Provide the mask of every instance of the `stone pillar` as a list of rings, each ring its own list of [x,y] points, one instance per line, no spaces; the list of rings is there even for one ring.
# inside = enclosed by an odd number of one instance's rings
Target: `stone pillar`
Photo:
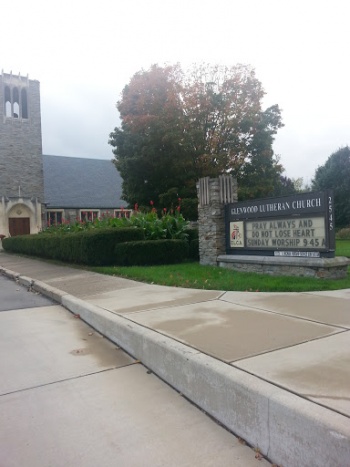
[[[217,265],[217,256],[225,254],[226,250],[225,227],[225,205],[233,202],[237,202],[237,181],[230,176],[224,174],[218,178],[214,179],[207,177],[200,179],[197,185],[197,190],[199,202],[198,211],[199,247],[200,264],[205,265]]]

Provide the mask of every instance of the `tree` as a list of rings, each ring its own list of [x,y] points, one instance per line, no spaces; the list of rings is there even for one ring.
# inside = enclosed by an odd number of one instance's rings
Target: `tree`
[[[179,78],[180,70],[178,66],[171,66],[163,68],[153,65],[149,71],[142,71],[135,74],[128,85],[124,88],[121,99],[117,105],[122,121],[121,129],[117,128],[110,135],[110,144],[115,147],[116,165],[123,179],[123,190],[124,198],[131,204],[149,205],[150,200],[159,203],[159,197],[170,191],[175,193],[175,197],[183,197],[186,193],[186,175],[189,163],[182,141],[184,128],[182,104],[180,100]]]
[[[274,135],[282,125],[280,110],[276,105],[263,111],[261,103],[264,93],[262,86],[251,67],[243,65],[231,67],[196,65],[185,75],[179,65],[163,67],[154,64],[149,70],[136,73],[123,91],[121,100],[116,104],[121,116],[121,128],[116,128],[110,135],[110,144],[114,147],[115,163],[122,176],[124,198],[130,203],[148,204],[151,199],[156,202],[162,199],[190,198],[196,196],[195,184],[199,178],[206,176],[215,177],[223,173],[230,173],[239,179],[241,198],[271,195],[281,184],[281,174],[283,170],[272,150]]]
[[[324,190],[331,189],[334,193],[335,217],[337,227],[343,227],[350,226],[350,149],[348,145],[339,149],[329,157],[324,165],[318,167],[315,173],[315,177],[312,181],[312,188],[315,190]]]

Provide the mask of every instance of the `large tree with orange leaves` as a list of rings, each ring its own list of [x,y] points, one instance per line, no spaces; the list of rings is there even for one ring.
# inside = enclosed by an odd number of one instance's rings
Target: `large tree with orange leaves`
[[[114,147],[115,163],[122,176],[124,198],[130,203],[148,204],[151,199],[158,203],[172,197],[190,198],[196,196],[195,184],[200,177],[207,176],[215,177],[223,173],[230,173],[238,178],[241,197],[267,196],[273,194],[280,181],[280,175],[283,170],[272,150],[273,136],[282,125],[280,111],[277,104],[263,111],[262,102],[264,91],[251,66],[237,65],[232,67],[196,65],[185,74],[179,65],[161,67],[154,64],[149,70],[136,73],[124,89],[120,100],[117,104],[121,119],[121,127],[117,127],[110,135],[110,144]]]

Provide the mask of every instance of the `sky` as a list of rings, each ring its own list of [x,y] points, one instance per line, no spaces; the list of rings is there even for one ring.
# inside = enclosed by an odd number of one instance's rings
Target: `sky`
[[[160,65],[180,63],[183,68],[202,62],[231,66],[240,63],[252,65],[266,92],[263,104],[264,108],[277,103],[282,110],[284,127],[278,131],[273,147],[285,169],[284,175],[294,179],[302,177],[306,185],[310,183],[318,166],[323,165],[331,154],[343,146],[350,145],[350,35],[349,26],[350,4],[349,0],[129,0],[17,0],[1,4],[0,70],[40,80],[43,145],[43,154],[106,159],[113,159],[112,147],[108,143],[109,134],[120,122],[116,104],[124,87],[135,73],[156,63]]]

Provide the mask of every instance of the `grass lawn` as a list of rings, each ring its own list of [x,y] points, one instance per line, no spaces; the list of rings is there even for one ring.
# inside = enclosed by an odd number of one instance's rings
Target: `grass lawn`
[[[173,265],[152,266],[144,267],[139,266],[129,267],[102,267],[92,268],[96,272],[128,278],[143,282],[179,287],[229,291],[250,291],[269,292],[273,291],[286,292],[296,292],[326,290],[335,290],[339,289],[350,288],[350,268],[349,266],[347,278],[339,280],[327,280],[299,277],[270,276],[251,273],[242,273],[212,266],[204,266],[194,263],[184,263]],[[336,252],[337,256],[346,256],[350,257],[350,240],[338,240]]]
[[[345,256],[350,258],[350,240],[336,240],[336,256]]]

